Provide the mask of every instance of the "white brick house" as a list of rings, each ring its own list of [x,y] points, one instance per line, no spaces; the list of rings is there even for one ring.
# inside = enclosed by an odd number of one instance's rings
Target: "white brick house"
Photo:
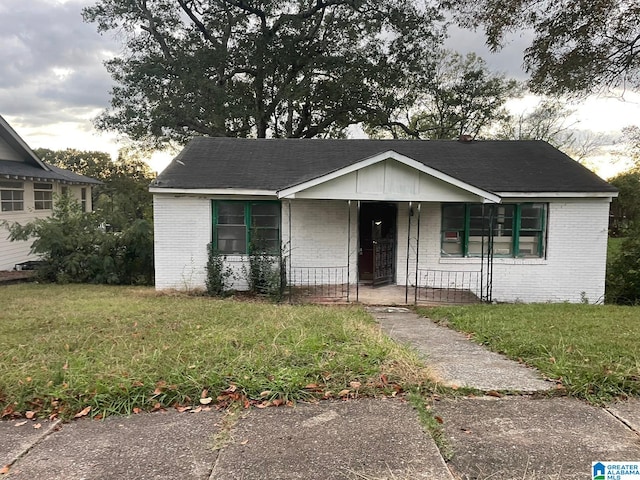
[[[405,287],[409,301],[436,300],[443,295],[472,293],[483,300],[537,302],[602,302],[604,291],[608,217],[611,198],[617,195],[616,189],[544,141],[479,141],[313,140],[197,138],[190,142],[151,186],[154,199],[156,289],[204,288],[207,244],[212,243],[238,271],[257,236],[285,257],[289,285],[322,287],[355,301],[361,288],[390,283]],[[246,287],[240,277],[234,287]]]
[[[101,182],[42,162],[4,119],[0,115],[0,271],[11,270],[17,265],[38,258],[30,253],[31,241],[21,241],[11,242],[8,237],[9,231],[3,226],[3,222],[25,224],[37,218],[45,218],[51,215],[54,202],[54,195],[67,191],[77,199],[87,211],[91,211],[91,188]]]

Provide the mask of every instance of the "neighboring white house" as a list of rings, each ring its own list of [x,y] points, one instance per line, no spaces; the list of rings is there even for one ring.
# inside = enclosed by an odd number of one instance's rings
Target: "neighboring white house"
[[[11,242],[8,238],[8,230],[1,225],[5,221],[9,223],[17,222],[23,224],[38,218],[43,218],[51,215],[54,201],[54,194],[67,191],[80,201],[85,211],[91,211],[91,187],[102,183],[96,180],[42,162],[4,119],[0,115],[0,270],[12,270],[17,265],[37,258],[30,253],[31,242]]]
[[[602,302],[604,293],[609,203],[617,194],[616,189],[548,143],[537,141],[323,140],[194,138],[151,185],[154,202],[156,288],[161,290],[204,287],[207,244],[212,243],[238,272],[247,259],[247,254],[256,238],[285,257],[289,285],[326,288],[344,298],[347,284],[348,300],[356,300],[360,289],[387,283],[405,286],[410,300],[438,300],[438,294],[471,292],[482,300],[537,302]],[[241,289],[246,286],[240,278],[234,287]]]

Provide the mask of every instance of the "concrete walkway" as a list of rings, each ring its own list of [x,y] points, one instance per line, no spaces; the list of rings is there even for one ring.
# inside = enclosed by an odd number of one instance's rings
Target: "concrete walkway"
[[[416,349],[425,361],[439,377],[442,384],[451,387],[468,387],[486,391],[512,391],[528,393],[549,390],[555,387],[555,383],[544,380],[537,371],[492,352],[471,341],[463,334],[437,324],[402,307],[370,307],[366,309],[376,318],[385,333],[399,342],[405,343]]]
[[[151,479],[201,480],[218,479],[328,479],[332,480],[381,479],[416,479],[453,480],[452,476],[432,438],[421,427],[415,411],[401,399],[365,399],[342,402],[324,402],[241,412],[235,417],[216,411],[193,413],[162,412],[124,417],[110,417],[103,421],[83,419],[64,424],[32,421],[0,422],[0,464],[11,465],[7,478],[60,480]]]
[[[443,385],[474,388],[492,394],[488,396],[434,399],[431,409],[442,424],[446,444],[443,448],[451,471],[456,479],[470,480],[499,479],[578,479],[591,478],[591,463],[598,461],[632,461],[640,464],[640,399],[634,399],[604,408],[594,407],[576,399],[521,395],[554,389],[556,384],[543,379],[537,371],[492,352],[471,341],[463,334],[441,326],[404,308],[392,307],[371,307],[367,310],[378,320],[383,330],[391,337],[416,349],[428,365],[436,371]],[[516,396],[495,397],[499,391],[521,394]]]

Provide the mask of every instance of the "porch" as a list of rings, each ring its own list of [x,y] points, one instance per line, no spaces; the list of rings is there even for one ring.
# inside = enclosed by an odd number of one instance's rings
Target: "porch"
[[[341,304],[352,304],[397,306],[417,305],[424,306],[473,304],[482,302],[480,292],[472,290],[468,280],[457,285],[453,285],[447,288],[437,288],[425,285],[419,287],[391,284],[375,286],[370,283],[362,283],[349,285],[345,283],[336,284],[296,285],[290,284],[285,293],[290,303]],[[469,277],[469,272],[465,272],[464,276]]]

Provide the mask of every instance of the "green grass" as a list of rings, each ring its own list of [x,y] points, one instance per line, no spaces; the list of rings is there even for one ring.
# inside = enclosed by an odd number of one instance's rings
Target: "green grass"
[[[517,304],[513,305],[480,305],[464,307],[445,307],[429,309],[420,309],[420,313],[437,321],[443,321],[458,330],[472,334],[474,340],[508,356],[537,368],[547,377],[561,382],[568,394],[597,403],[605,402],[617,397],[640,396],[640,307],[604,306],[565,304],[538,304],[528,305]]]
[[[31,284],[0,287],[0,407],[5,413],[35,411],[40,415],[52,413],[68,418],[90,405],[92,415],[103,416],[177,405],[198,404],[202,394],[213,397],[213,404],[239,400],[245,403],[274,401],[278,403],[316,397],[347,395],[369,395],[413,387],[427,380],[427,371],[411,352],[396,345],[382,334],[373,320],[361,308],[330,308],[318,306],[293,306],[176,295],[158,295],[152,289],[77,285],[42,285]]]

